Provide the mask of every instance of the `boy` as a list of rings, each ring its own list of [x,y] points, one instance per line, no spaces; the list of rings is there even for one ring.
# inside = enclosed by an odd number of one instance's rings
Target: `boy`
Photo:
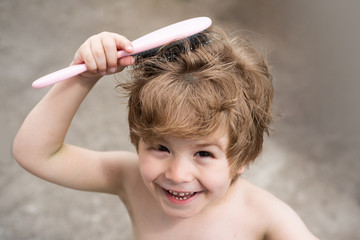
[[[285,204],[270,194],[240,178],[246,166],[256,158],[261,151],[264,132],[268,132],[271,116],[270,108],[273,94],[271,79],[266,61],[246,41],[230,39],[221,31],[210,29],[195,39],[190,38],[162,48],[155,56],[140,58],[132,71],[132,80],[121,85],[129,94],[129,123],[131,140],[138,152],[99,152],[64,144],[64,140],[70,124],[81,103],[94,85],[103,75],[119,72],[126,66],[133,65],[135,61],[133,57],[117,59],[116,52],[120,49],[132,53],[131,43],[124,37],[114,33],[103,33],[90,37],[77,51],[72,64],[85,63],[89,71],[85,73],[55,85],[37,105],[26,118],[14,141],[13,154],[20,165],[37,176],[51,182],[75,189],[117,194],[128,210],[133,226],[133,239],[157,240],[164,239],[274,239],[278,240],[315,239],[295,213]]]

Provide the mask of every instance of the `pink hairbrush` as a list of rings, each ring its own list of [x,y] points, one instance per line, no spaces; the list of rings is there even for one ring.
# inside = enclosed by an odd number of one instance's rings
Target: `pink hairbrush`
[[[202,31],[208,28],[212,23],[211,19],[207,17],[198,17],[179,22],[160,29],[143,36],[131,42],[132,43],[134,50],[131,54],[127,53],[124,51],[118,51],[118,58],[145,52],[150,50],[167,44],[175,41],[189,37]],[[42,88],[56,83],[77,75],[86,71],[87,71],[86,64],[80,64],[78,65],[74,65],[57,71],[49,74],[40,78],[36,80],[32,83],[32,87],[37,88]]]

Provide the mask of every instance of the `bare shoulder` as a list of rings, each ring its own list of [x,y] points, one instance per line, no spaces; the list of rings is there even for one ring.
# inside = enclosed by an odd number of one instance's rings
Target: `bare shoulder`
[[[294,240],[298,239],[305,240],[303,239],[313,240],[317,239],[307,228],[301,219],[291,207],[267,191],[244,180],[242,180],[245,194],[245,204],[257,219],[257,222],[264,226],[264,239],[269,240],[275,239],[278,240],[286,240],[290,239]]]
[[[103,162],[104,175],[107,180],[107,184],[105,185],[109,187],[109,193],[117,194],[121,194],[121,193],[128,185],[132,185],[135,180],[133,179],[136,174],[138,167],[138,155],[133,152],[117,151],[115,152],[109,152],[101,153],[102,157],[101,161]]]

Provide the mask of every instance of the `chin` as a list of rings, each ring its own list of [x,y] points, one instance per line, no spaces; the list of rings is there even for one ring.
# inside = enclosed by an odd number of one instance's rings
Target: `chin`
[[[193,198],[195,199],[189,199],[191,200],[186,202],[182,201],[177,201],[170,198],[172,197],[162,195],[161,199],[159,199],[160,208],[161,207],[165,214],[171,217],[179,219],[186,219],[191,218],[195,216],[201,212],[204,208],[203,198],[202,194],[195,194],[198,195]]]
[[[167,207],[163,207],[163,210],[168,216],[173,218],[182,220],[191,218],[195,216],[201,212],[201,210],[195,209],[171,209]]]

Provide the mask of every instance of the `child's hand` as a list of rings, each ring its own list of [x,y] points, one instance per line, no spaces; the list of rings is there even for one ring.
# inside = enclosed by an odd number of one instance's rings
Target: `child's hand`
[[[77,51],[75,55],[74,59],[71,65],[85,63],[87,67],[88,71],[80,75],[87,78],[93,78],[98,79],[107,74],[112,74],[123,70],[125,66],[132,65],[134,61],[133,57],[130,56],[119,59],[117,57],[117,51],[124,50],[130,54],[133,50],[131,42],[123,36],[117,34],[115,33],[103,32],[87,39],[80,47]]]

